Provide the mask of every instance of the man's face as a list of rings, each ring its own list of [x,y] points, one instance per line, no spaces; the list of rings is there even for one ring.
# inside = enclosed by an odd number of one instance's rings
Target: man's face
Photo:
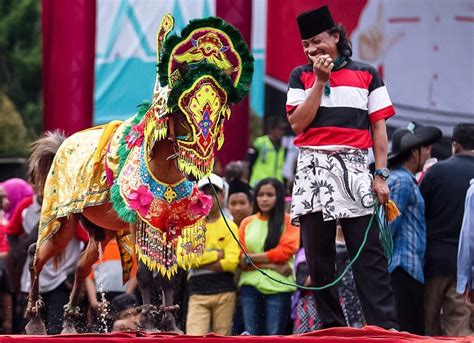
[[[429,158],[431,158],[432,145],[428,145],[430,146],[423,146],[420,151],[420,154],[421,166],[425,166],[424,165]]]
[[[431,156],[432,145],[427,145],[429,146],[423,146],[420,148],[413,151],[413,157],[418,164],[417,168],[417,172],[422,171],[424,166],[426,162]]]
[[[230,212],[233,217],[235,222],[240,222],[246,217],[251,215],[253,211],[252,205],[248,197],[245,193],[239,192],[241,193],[234,193],[229,196],[228,203],[228,208]]]
[[[281,140],[285,133],[285,127],[284,125],[280,125],[274,128],[273,127],[272,133],[274,137],[278,140]]]
[[[306,40],[302,40],[304,52],[307,57],[309,62],[311,62],[309,56],[316,57],[322,55],[327,54],[334,58],[338,55],[337,48],[337,44],[339,40],[339,34],[337,33],[331,35],[327,32],[323,32]]]

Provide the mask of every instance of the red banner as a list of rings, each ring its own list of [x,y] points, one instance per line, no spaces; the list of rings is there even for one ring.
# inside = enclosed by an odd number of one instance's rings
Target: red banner
[[[44,130],[60,129],[69,134],[92,126],[93,102],[95,39],[96,0],[76,0],[72,1],[54,0],[42,0],[43,73],[44,109]]]
[[[232,161],[245,159],[248,146],[249,136],[249,101],[247,96],[243,102],[238,105],[232,107],[232,112],[231,119],[225,123],[225,142],[221,151],[218,152],[218,159],[222,167]],[[237,28],[241,33],[250,48],[251,34],[252,2],[244,0],[239,1],[233,0],[220,0],[216,2],[216,15],[222,18]]]
[[[273,0],[268,2],[268,10],[266,64],[266,74],[278,80],[286,83],[293,68],[306,63],[296,19],[297,15],[305,11],[313,9],[327,4],[336,23],[342,23],[346,28],[349,35],[356,26],[361,12],[367,1],[368,0],[337,0],[327,1],[319,0],[315,1],[297,0]]]

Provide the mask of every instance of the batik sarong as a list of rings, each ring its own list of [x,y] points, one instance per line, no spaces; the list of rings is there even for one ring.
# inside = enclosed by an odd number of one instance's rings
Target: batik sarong
[[[368,166],[368,151],[359,149],[341,147],[329,150],[320,150],[309,148],[301,148],[299,155],[293,190],[291,210],[292,225],[299,225],[299,217],[304,215],[321,211],[325,221],[338,219],[371,215],[373,211],[371,204],[373,200],[371,195],[372,179]]]

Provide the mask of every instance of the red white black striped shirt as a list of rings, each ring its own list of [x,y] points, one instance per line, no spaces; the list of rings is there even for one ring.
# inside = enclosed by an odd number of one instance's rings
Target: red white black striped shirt
[[[298,134],[294,142],[298,147],[307,146],[315,147],[324,146],[347,146],[365,150],[373,145],[369,129],[371,124],[379,120],[386,119],[396,114],[386,88],[377,70],[370,65],[349,60],[344,67],[331,73],[330,82],[331,91],[329,97],[323,94],[320,106],[312,123],[302,132]],[[291,74],[289,84],[286,107],[287,115],[290,116],[294,109],[305,101],[315,80],[315,76],[312,66],[308,64],[294,69]]]

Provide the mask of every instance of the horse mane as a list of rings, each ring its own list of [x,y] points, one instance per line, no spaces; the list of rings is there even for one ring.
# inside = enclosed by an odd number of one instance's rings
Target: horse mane
[[[65,134],[62,131],[56,130],[46,132],[37,140],[31,144],[31,154],[28,161],[28,170],[27,172],[29,181],[33,184],[36,191],[40,190],[42,191],[45,185],[46,179],[55,155],[59,148],[66,138]]]

